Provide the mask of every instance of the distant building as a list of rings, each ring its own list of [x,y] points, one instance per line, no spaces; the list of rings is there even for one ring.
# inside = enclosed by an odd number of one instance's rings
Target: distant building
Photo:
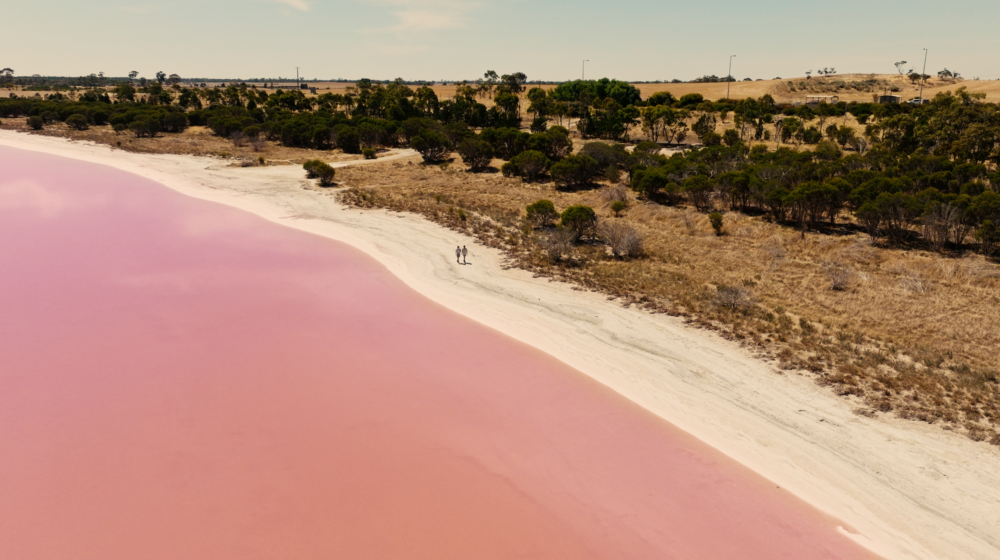
[[[878,104],[898,104],[902,102],[902,97],[897,95],[882,95],[878,97]]]
[[[833,104],[839,102],[839,97],[837,96],[811,95],[813,96],[805,96],[805,105],[816,105],[822,102],[825,102],[829,104]]]

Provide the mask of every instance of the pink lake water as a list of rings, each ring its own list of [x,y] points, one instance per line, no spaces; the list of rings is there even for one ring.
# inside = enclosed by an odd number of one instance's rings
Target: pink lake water
[[[841,559],[873,557],[836,531],[836,522],[702,443],[551,357],[451,312],[410,290],[376,261],[343,244],[271,223],[239,210],[186,197],[149,180],[103,166],[0,146],[0,558],[13,560],[492,559]]]

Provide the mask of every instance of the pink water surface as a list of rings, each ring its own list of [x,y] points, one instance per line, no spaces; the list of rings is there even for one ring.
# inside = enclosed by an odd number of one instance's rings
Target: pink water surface
[[[271,223],[234,209],[185,197],[151,181],[103,166],[0,147],[0,558],[13,560],[492,559],[757,559],[868,558],[869,554],[835,531],[835,522],[715,451],[547,355],[461,317],[416,294],[367,256],[345,245]]]

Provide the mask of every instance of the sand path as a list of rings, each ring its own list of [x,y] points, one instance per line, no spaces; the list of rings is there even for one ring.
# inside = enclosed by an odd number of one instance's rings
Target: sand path
[[[676,318],[625,308],[597,294],[577,291],[518,270],[504,270],[500,252],[476,244],[473,239],[408,214],[344,209],[329,193],[311,190],[298,167],[230,168],[218,160],[180,156],[131,154],[94,145],[0,131],[0,144],[102,163],[148,177],[189,195],[238,207],[289,226],[342,241],[367,252],[418,292],[454,310],[553,355],[706,442],[844,522],[844,529],[860,543],[889,558],[987,559],[1000,557],[1000,450],[933,427],[891,418],[870,419],[853,415],[851,402],[834,396],[805,377],[780,373],[714,334],[686,326]],[[465,244],[471,248],[469,267],[453,262],[453,246]]]

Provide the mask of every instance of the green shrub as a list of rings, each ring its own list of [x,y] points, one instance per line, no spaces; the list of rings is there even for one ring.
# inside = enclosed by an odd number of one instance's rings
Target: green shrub
[[[561,215],[561,225],[572,231],[575,239],[579,239],[580,237],[593,234],[597,221],[595,212],[591,207],[583,205],[574,205],[565,209]]]
[[[335,169],[321,160],[316,159],[306,161],[303,165],[303,169],[307,172],[307,178],[315,178],[319,179],[319,185],[326,186],[332,184],[335,176]]]
[[[27,125],[34,130],[40,130],[44,128],[44,123],[43,118],[37,115],[27,117]]]
[[[550,200],[541,199],[527,206],[527,221],[536,227],[545,227],[551,225],[559,216],[553,204]]]
[[[545,173],[551,163],[549,159],[541,152],[533,150],[527,150],[518,154],[502,167],[502,171],[505,176],[519,176],[528,181],[533,181]]]
[[[457,150],[463,161],[470,169],[481,169],[489,166],[494,156],[494,151],[492,147],[488,142],[472,137],[461,140]]]
[[[611,183],[618,183],[621,179],[621,173],[617,166],[613,165],[609,165],[606,170],[604,176],[607,181]]]
[[[67,126],[77,130],[86,130],[90,127],[86,117],[81,114],[73,114],[68,117],[65,122]]]
[[[377,150],[374,148],[362,148],[362,152],[364,159],[368,159],[368,160],[377,158]]]
[[[171,132],[176,133],[183,132],[188,126],[188,119],[183,113],[177,112],[168,112],[163,118],[163,127],[166,132]]]
[[[740,143],[740,139],[739,135],[735,129],[726,129],[722,136],[722,140],[726,145],[730,147],[734,146],[738,143]]]
[[[625,202],[619,200],[615,200],[609,207],[616,216],[620,215],[626,208]]]
[[[716,132],[712,131],[707,131],[701,138],[702,144],[707,147],[720,145],[723,141],[723,137]]]
[[[721,236],[723,233],[723,215],[718,212],[713,212],[709,214],[709,218],[712,228],[714,229],[717,236]]]
[[[430,129],[422,130],[420,135],[411,138],[410,143],[411,147],[420,153],[425,162],[440,162],[446,159],[452,149],[452,145],[449,139],[445,135]]]
[[[138,138],[149,137],[155,137],[160,130],[160,125],[156,120],[148,119],[143,119],[132,122],[129,126],[129,130]]]
[[[562,187],[582,187],[592,182],[601,173],[601,168],[596,160],[586,155],[570,155],[550,167],[550,174],[557,184]]]

